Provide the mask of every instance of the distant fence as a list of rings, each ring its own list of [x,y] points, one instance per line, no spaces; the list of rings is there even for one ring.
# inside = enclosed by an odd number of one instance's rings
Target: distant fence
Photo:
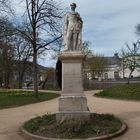
[[[87,90],[88,90],[103,89],[118,85],[127,84],[127,80],[122,80],[110,81],[112,80],[108,81],[104,81],[90,80],[84,80],[83,85],[84,89]],[[129,82],[131,83],[140,83],[140,79],[134,80],[136,79],[134,79]]]

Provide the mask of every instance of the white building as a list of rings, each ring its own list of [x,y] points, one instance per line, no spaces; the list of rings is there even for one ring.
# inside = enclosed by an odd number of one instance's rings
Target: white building
[[[105,59],[107,59],[109,65],[108,66],[107,71],[103,73],[102,78],[105,79],[113,79],[128,78],[130,74],[130,72],[131,72],[129,68],[126,68],[123,70],[122,66],[118,64],[118,62],[117,58],[113,57],[105,57]],[[132,78],[140,77],[140,68],[136,68],[131,75]]]
[[[128,68],[124,70],[124,72],[123,71],[119,66],[115,65],[110,65],[110,66],[107,71],[102,74],[102,79],[115,79],[124,78],[128,78],[130,73],[130,70]],[[131,76],[131,77],[136,78],[136,77],[140,77],[140,68],[138,68],[134,70]],[[124,73],[124,75],[122,74]]]
[[[94,77],[100,81],[102,79],[107,79],[105,80],[109,79],[112,80],[124,78],[128,78],[130,73],[130,70],[127,68],[123,70],[121,65],[118,64],[118,59],[114,57],[105,57],[105,58],[108,63],[106,70],[102,73],[101,77],[98,77],[97,75]],[[140,77],[140,68],[136,68],[133,72],[131,76],[133,78]],[[88,79],[92,79],[92,75],[89,68],[88,67],[88,71],[86,73]]]

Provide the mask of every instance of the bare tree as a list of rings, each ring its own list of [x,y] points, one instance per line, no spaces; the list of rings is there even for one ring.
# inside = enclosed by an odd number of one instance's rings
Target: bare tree
[[[120,52],[121,53],[115,53],[114,56],[117,60],[117,64],[120,66],[120,72],[121,70],[123,74],[123,78],[125,78],[125,71],[127,68],[127,62],[125,58],[126,57],[125,54],[125,50],[123,47]]]
[[[1,17],[0,20],[0,26],[1,30],[0,35],[0,66],[3,82],[5,87],[8,87],[9,83],[10,76],[12,72],[14,56],[14,50],[12,46],[13,29],[13,27],[11,23],[9,22],[7,18]]]
[[[91,49],[90,50],[91,42],[87,41],[85,41],[83,42],[83,46],[82,50],[83,54],[87,57],[92,57],[93,55],[93,53]]]
[[[15,57],[16,63],[15,68],[18,73],[18,88],[22,88],[23,78],[25,73],[28,68],[27,66],[28,66],[27,64],[31,57],[31,47],[28,41],[23,38],[18,34],[16,34],[14,38],[14,45]]]
[[[0,43],[0,64],[2,77],[3,81],[4,87],[9,87],[10,81],[10,77],[12,73],[13,69],[14,52],[13,48],[8,44],[6,43]]]
[[[24,22],[24,28],[20,28],[16,29],[23,35],[23,37],[29,41],[32,47],[33,53],[33,57],[34,81],[34,92],[37,98],[38,98],[38,94],[37,75],[37,56],[39,52],[42,52],[46,50],[54,49],[54,45],[51,45],[54,43],[59,39],[62,37],[61,28],[61,20],[63,15],[63,11],[64,11],[61,7],[60,3],[56,3],[55,1],[51,0],[26,0],[26,10],[25,17],[27,17],[26,21],[26,25]]]
[[[10,15],[14,14],[14,11],[11,6],[11,2],[8,0],[0,0],[0,14],[6,14]]]
[[[125,70],[127,67],[127,63],[125,57],[125,50],[122,48],[120,56],[120,64],[122,69],[123,75],[123,79],[125,76]]]
[[[97,54],[95,55],[91,58],[89,58],[88,62],[93,75],[93,76],[98,75],[96,76],[101,77],[102,73],[106,70],[106,67],[108,63],[104,56],[100,54]]]
[[[0,30],[1,28],[0,35],[0,42],[6,42],[4,43],[8,42],[11,42],[13,34],[14,34],[14,29],[12,24],[7,17],[1,16],[0,19]]]
[[[140,24],[136,25],[136,33],[135,31],[136,35],[140,36]]]
[[[130,72],[128,79],[128,84],[129,84],[132,73],[136,70],[134,69],[140,68],[140,43],[138,40],[137,42],[132,44],[132,47],[130,47],[127,43],[126,46],[127,50],[124,52],[124,56],[126,63],[127,67],[129,68]]]
[[[54,87],[55,77],[55,69],[50,67],[51,68],[47,68],[49,69],[44,73],[44,78],[41,83],[41,88],[44,89],[47,87],[47,89],[50,88]]]

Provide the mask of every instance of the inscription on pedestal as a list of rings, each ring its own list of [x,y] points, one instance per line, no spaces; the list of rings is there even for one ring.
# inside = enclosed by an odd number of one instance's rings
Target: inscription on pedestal
[[[81,67],[82,67],[80,63],[63,63],[62,66],[62,90],[63,93],[82,93],[83,91],[82,82],[81,71]]]

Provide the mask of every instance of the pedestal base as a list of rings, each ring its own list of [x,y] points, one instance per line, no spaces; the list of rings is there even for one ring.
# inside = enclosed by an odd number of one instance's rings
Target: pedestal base
[[[59,98],[59,113],[56,114],[56,118],[57,122],[61,122],[61,121],[66,119],[67,120],[73,119],[78,120],[83,120],[81,121],[89,120],[90,116],[90,114],[89,110],[87,106],[87,100],[85,96],[81,94],[82,95],[75,95],[77,96],[68,95],[64,96],[64,95]]]
[[[59,122],[63,121],[64,120],[70,120],[74,119],[75,120],[79,120],[86,121],[90,119],[90,112],[88,111],[77,111],[73,112],[69,111],[67,112],[65,111],[61,112],[60,110],[60,112],[56,114],[56,121]]]
[[[59,122],[63,121],[61,120],[70,119],[87,120],[90,118],[90,114],[89,110],[87,106],[87,101],[86,97],[83,92],[83,87],[82,82],[83,84],[82,73],[82,64],[84,56],[81,52],[66,52],[59,56],[60,61],[61,59],[62,65],[62,94],[60,98],[59,99],[59,113],[56,114],[56,120]]]
[[[61,96],[59,99],[59,111],[87,111],[88,110],[87,105],[87,100],[85,96]]]

